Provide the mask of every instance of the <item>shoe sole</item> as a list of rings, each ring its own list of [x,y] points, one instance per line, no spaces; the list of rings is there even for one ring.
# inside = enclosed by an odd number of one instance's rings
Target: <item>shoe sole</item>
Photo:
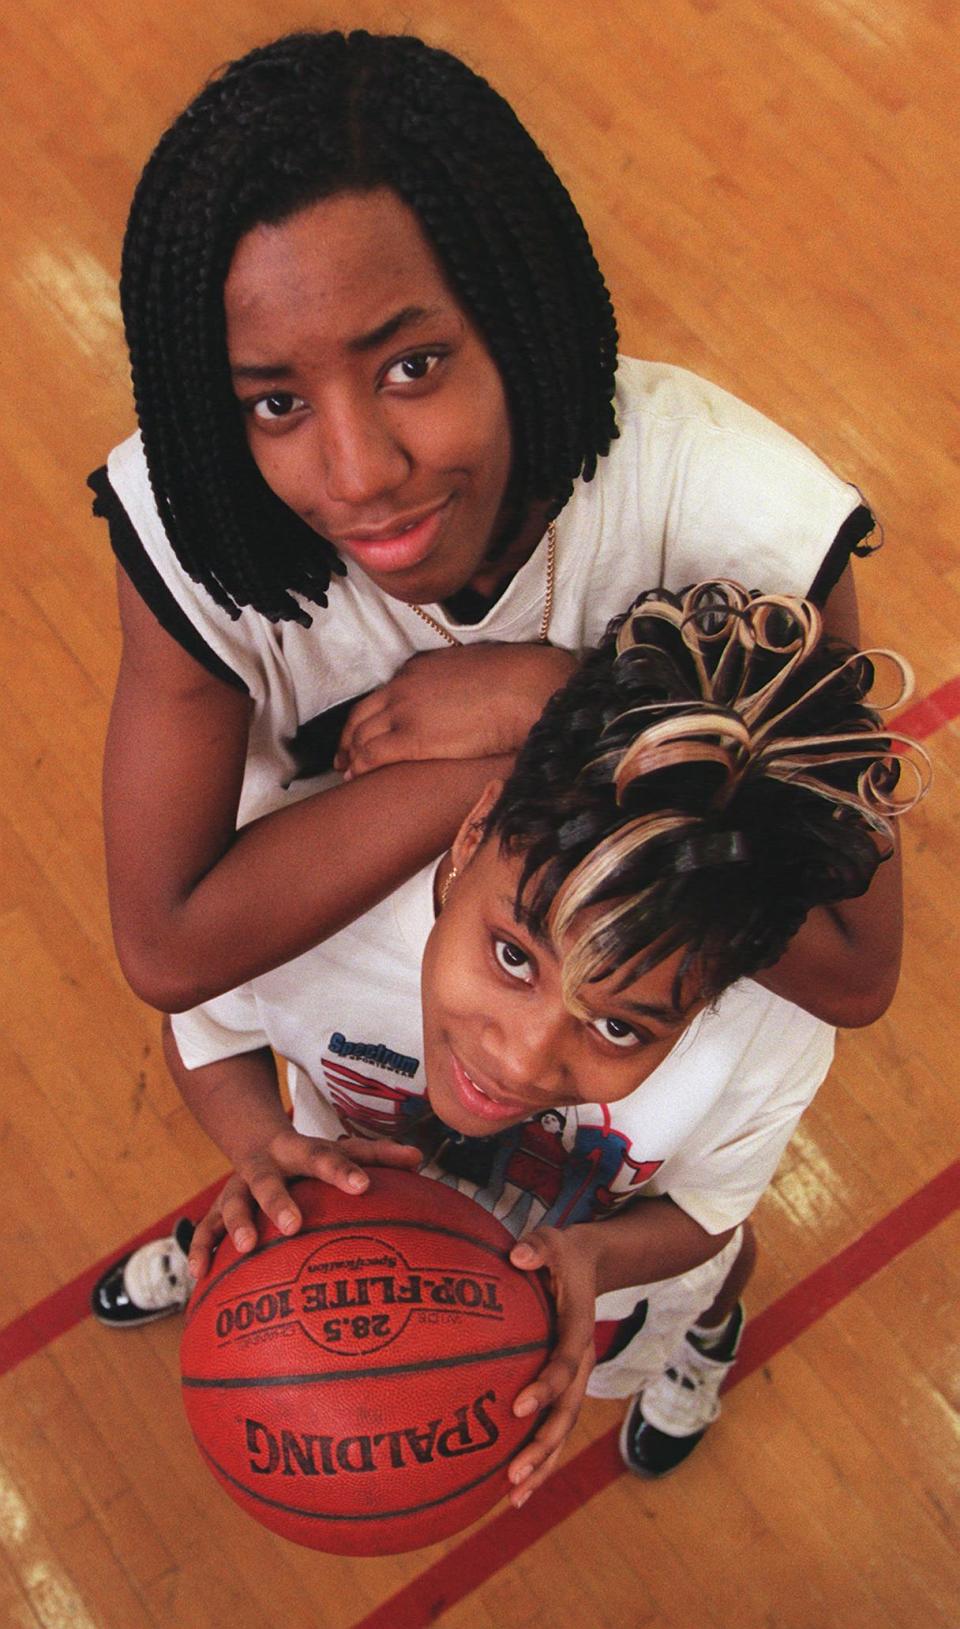
[[[105,1316],[91,1308],[91,1314],[101,1326],[120,1331],[134,1330],[183,1312],[186,1308],[178,1306],[158,1310],[142,1314],[133,1319],[117,1320]]]
[[[689,1454],[675,1464],[659,1471],[638,1465],[629,1458],[628,1448],[634,1432],[630,1428],[636,1409],[637,1404],[631,1404],[623,1420],[618,1437],[618,1446],[621,1459],[628,1472],[641,1480],[659,1482],[681,1469],[687,1462]],[[670,1433],[660,1433],[666,1437]]]

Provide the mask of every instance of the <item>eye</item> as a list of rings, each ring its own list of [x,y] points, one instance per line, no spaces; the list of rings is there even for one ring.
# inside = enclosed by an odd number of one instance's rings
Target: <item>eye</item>
[[[494,957],[501,969],[517,980],[527,983],[532,981],[533,972],[530,960],[525,951],[513,942],[498,938],[493,941]]]
[[[616,1018],[608,1017],[594,1019],[589,1026],[604,1040],[620,1049],[627,1049],[641,1045],[641,1039],[636,1030],[624,1021]]]
[[[441,360],[441,352],[420,351],[409,354],[391,365],[384,374],[384,384],[404,384],[420,382],[433,372]]]
[[[305,407],[306,403],[298,396],[288,392],[276,392],[245,404],[245,411],[262,423],[272,423],[289,417],[295,412]]]

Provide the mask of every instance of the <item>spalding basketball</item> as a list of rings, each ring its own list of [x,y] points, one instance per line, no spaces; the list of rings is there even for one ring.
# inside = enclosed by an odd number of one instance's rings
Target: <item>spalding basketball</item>
[[[539,1423],[512,1415],[516,1395],[543,1367],[554,1338],[553,1308],[540,1276],[513,1269],[507,1257],[514,1241],[501,1224],[472,1200],[434,1180],[377,1167],[365,1194],[353,1197],[311,1179],[295,1184],[304,1219],[301,1233],[287,1238],[265,1223],[257,1251],[241,1257],[226,1239],[191,1299],[181,1349],[183,1395],[189,1423],[207,1464],[229,1494],[258,1521],[288,1539],[323,1551],[360,1556],[415,1549],[460,1531],[507,1493],[506,1467]]]

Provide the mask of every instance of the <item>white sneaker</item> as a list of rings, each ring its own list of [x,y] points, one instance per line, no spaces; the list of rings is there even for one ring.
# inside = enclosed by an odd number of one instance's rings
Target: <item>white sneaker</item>
[[[115,1328],[136,1328],[183,1309],[194,1286],[187,1264],[187,1255],[195,1228],[189,1220],[181,1219],[172,1236],[151,1241],[113,1264],[101,1276],[94,1287],[91,1298],[92,1311],[99,1321]]]
[[[719,1391],[735,1361],[746,1319],[742,1304],[737,1305],[719,1344],[706,1352],[694,1330],[687,1332],[682,1347],[660,1377],[650,1384],[632,1402],[620,1433],[620,1453],[628,1469],[645,1478],[667,1475],[688,1457],[720,1412]]]

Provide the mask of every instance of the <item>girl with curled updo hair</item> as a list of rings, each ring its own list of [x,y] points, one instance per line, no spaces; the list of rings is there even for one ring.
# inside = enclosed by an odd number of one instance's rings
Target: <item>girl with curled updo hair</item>
[[[549,1273],[559,1309],[556,1345],[541,1374],[512,1401],[519,1414],[547,1410],[509,1468],[515,1503],[538,1486],[556,1462],[587,1387],[606,1397],[636,1394],[620,1441],[630,1469],[660,1475],[686,1459],[718,1413],[717,1390],[735,1360],[755,1248],[748,1221],[799,1120],[831,1067],[834,1031],[764,985],[810,913],[863,894],[892,857],[894,823],[926,790],[927,757],[883,723],[880,712],[905,700],[911,677],[900,657],[827,640],[813,603],[714,580],[682,593],[644,593],[546,707],[505,782],[491,781],[438,866],[427,866],[363,919],[289,964],[169,1022],[166,1057],[183,1097],[234,1172],[189,1245],[192,1272],[201,1276],[224,1230],[240,1252],[254,1247],[261,1213],[288,1234],[302,1222],[294,1178],[309,1176],[351,1191],[377,1180],[359,1167],[421,1161],[423,1176],[463,1187],[514,1235],[513,1265]],[[95,1309],[105,1322],[131,1321],[115,1268],[99,1286]],[[279,1096],[275,1055],[291,1058],[292,1126]],[[597,1360],[593,1325],[610,1323]]]
[[[849,556],[868,551],[873,519],[856,490],[756,412],[682,369],[618,357],[615,315],[587,234],[565,186],[503,98],[460,60],[413,37],[331,31],[297,33],[261,46],[216,73],[160,139],[135,192],[122,257],[121,294],[139,428],[91,479],[116,555],[124,649],[106,749],[104,809],[111,910],[120,963],[135,991],[158,1008],[178,1010],[230,988],[340,930],[446,846],[489,775],[504,773],[543,705],[615,613],[647,582],[681,583],[725,571],[762,589],[812,594],[833,626],[858,637]],[[885,1007],[897,977],[899,920],[893,871],[859,926],[799,936],[807,949],[782,969],[785,990],[842,1022],[866,1022]]]
[[[661,589],[646,592],[611,626],[605,641],[550,703],[531,732],[486,827],[506,853],[522,857],[516,908],[531,932],[564,946],[563,989],[575,1009],[579,988],[621,970],[632,979],[682,949],[674,981],[678,1011],[694,968],[698,995],[712,997],[743,977],[757,977],[776,965],[811,911],[865,895],[878,868],[894,854],[894,821],[924,795],[930,768],[924,749],[887,731],[869,700],[880,665],[895,668],[901,701],[913,686],[909,668],[890,651],[861,652],[822,635],[822,618],[811,602],[746,591],[731,582],[709,582],[676,595]]]

